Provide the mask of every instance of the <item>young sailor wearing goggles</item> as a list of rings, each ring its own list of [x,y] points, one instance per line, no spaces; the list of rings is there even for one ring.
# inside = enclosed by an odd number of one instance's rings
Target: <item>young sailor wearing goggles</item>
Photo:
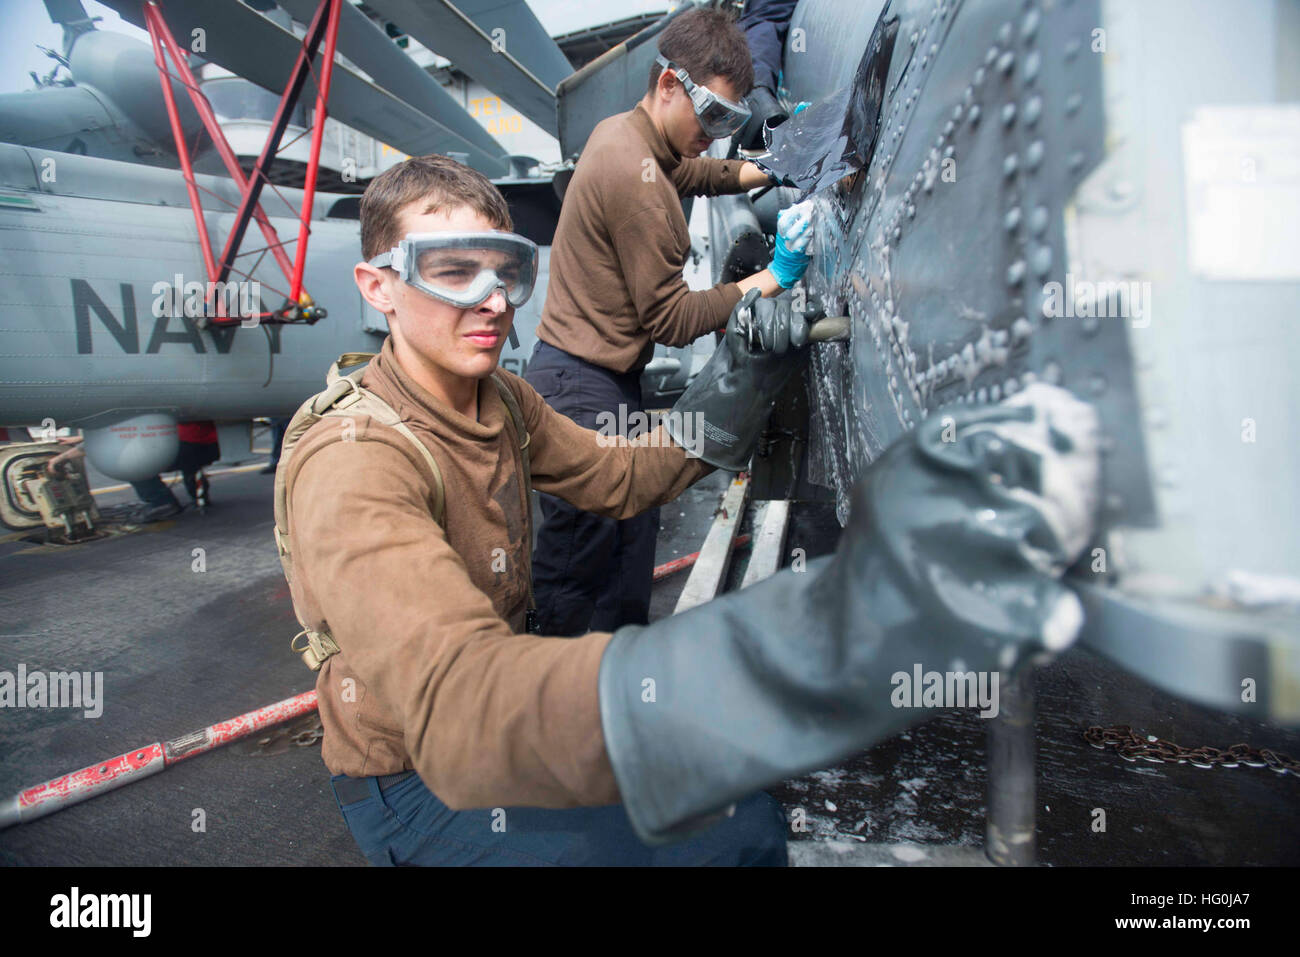
[[[734,194],[770,184],[768,176],[753,163],[700,156],[715,139],[730,136],[749,116],[741,102],[754,80],[750,53],[742,33],[725,13],[699,7],[674,18],[658,39],[659,55],[650,72],[647,92],[634,110],[605,119],[591,132],[566,191],[550,257],[551,280],[538,331],[538,342],[525,377],[552,407],[591,429],[606,421],[635,422],[642,405],[639,378],[657,343],[681,347],[724,328],[731,311],[750,288],[772,297],[796,283],[807,267],[808,255],[794,247],[781,252],[769,267],[741,280],[698,291],[689,290],[682,273],[691,252],[683,196]],[[619,522],[578,510],[545,495],[534,561],[538,616],[546,633],[573,635],[647,621],[658,517],[654,512]]]
[[[772,798],[758,793],[740,803],[735,816],[691,841],[655,850],[636,839],[601,740],[597,674],[608,634],[563,641],[526,633],[531,513],[524,462],[536,489],[618,520],[670,500],[711,469],[659,431],[619,448],[553,411],[525,381],[496,367],[517,308],[529,298],[537,273],[537,246],[514,233],[505,200],[486,178],[444,156],[413,157],[374,179],[361,202],[362,254],[354,275],[363,299],[387,318],[390,334],[358,383],[396,413],[391,422],[348,406],[310,426],[282,457],[287,535],[277,539],[292,557],[291,595],[304,628],[329,635],[339,650],[319,663],[317,690],[324,735],[322,753],[344,819],[366,858],[377,864],[785,864],[784,818]],[[434,474],[419,447],[437,463]]]

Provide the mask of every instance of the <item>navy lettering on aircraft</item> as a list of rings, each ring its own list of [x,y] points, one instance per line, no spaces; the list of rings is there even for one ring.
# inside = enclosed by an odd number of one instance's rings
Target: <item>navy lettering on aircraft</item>
[[[78,354],[94,354],[91,315],[111,334],[123,354],[140,354],[140,338],[134,289],[130,283],[120,283],[121,317],[120,321],[86,280],[73,278],[71,283]],[[206,354],[205,336],[193,317],[161,315],[155,318],[145,351],[149,354],[157,354],[168,344],[186,344],[197,354]],[[220,327],[210,325],[206,330],[217,353],[223,355],[229,353],[239,327],[235,325]],[[281,350],[279,325],[267,325],[272,353],[279,354]]]

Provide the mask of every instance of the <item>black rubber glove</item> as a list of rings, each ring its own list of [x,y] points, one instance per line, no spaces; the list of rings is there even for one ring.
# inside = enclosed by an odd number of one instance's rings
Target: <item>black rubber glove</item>
[[[759,289],[750,289],[732,310],[722,342],[716,347],[710,359],[676,403],[663,423],[674,440],[694,455],[715,466],[734,471],[742,469],[748,464],[777,396],[806,360],[806,350],[795,347],[807,342],[807,321],[792,309],[789,300],[761,299]]]
[[[737,142],[742,149],[759,150],[766,148],[763,133],[765,122],[773,129],[789,117],[782,107],[772,91],[765,86],[756,86],[745,99],[745,104],[750,108],[750,117],[737,134]]]
[[[854,489],[851,516],[836,553],[671,618],[617,630],[601,661],[599,692],[606,745],[629,817],[643,841],[670,841],[716,819],[728,805],[765,786],[826,766],[937,713],[936,709],[895,707],[895,674],[915,671],[1008,673],[1030,658],[1069,646],[1082,623],[1081,605],[1058,577],[1085,547],[1091,533],[1099,480],[1095,413],[1061,389],[1037,384],[1003,405],[934,414],[888,448]]]

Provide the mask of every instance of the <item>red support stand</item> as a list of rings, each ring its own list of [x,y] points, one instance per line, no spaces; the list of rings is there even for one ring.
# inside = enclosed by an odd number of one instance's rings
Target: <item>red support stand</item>
[[[229,278],[250,221],[256,221],[291,289],[283,310],[269,317],[276,321],[317,320],[325,311],[315,307],[302,285],[314,198],[342,0],[321,0],[283,93],[265,145],[249,177],[245,179],[234,154],[179,45],[165,23],[158,0],[146,0],[143,10],[153,45],[169,119],[195,217],[198,236],[209,281],[223,283]],[[289,121],[323,42],[324,55],[317,84],[316,104],[295,259],[291,264],[279,237],[258,201]],[[219,259],[213,256],[198,192],[163,53],[164,49],[171,57],[218,152],[242,196],[233,226]]]
[[[149,0],[143,7],[146,22],[152,37],[161,41],[172,60],[209,135],[229,174],[242,193],[247,190],[247,181],[209,102],[200,89],[198,81],[191,70],[185,55],[164,23],[156,2]],[[284,250],[284,245],[259,203],[253,207],[253,214],[273,256],[284,274],[286,281],[291,279],[293,265]]]

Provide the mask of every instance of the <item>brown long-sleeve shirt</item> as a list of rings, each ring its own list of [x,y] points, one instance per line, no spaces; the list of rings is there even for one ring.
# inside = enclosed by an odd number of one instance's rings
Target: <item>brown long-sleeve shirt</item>
[[[328,628],[342,651],[323,664],[317,683],[325,765],[333,772],[358,777],[414,769],[437,796],[452,808],[522,805],[548,807],[609,804],[620,800],[604,745],[597,693],[598,668],[609,633],[566,639],[523,635],[529,550],[520,456],[507,425],[509,413],[491,382],[480,382],[478,422],[457,414],[409,378],[393,358],[390,339],[370,366],[362,383],[390,404],[438,461],[445,485],[445,525],[432,519],[431,476],[416,450],[393,430],[357,416],[353,441],[339,441],[340,419],[327,417],[305,434],[288,460],[289,528],[294,556],[293,594],[299,614],[311,628]],[[673,445],[661,429],[641,439],[664,447],[600,447],[597,435],[555,412],[521,378],[501,373],[517,397],[529,432],[533,487],[599,513],[622,519],[674,497],[711,468]]]
[[[654,342],[680,347],[722,327],[742,294],[737,284],[727,283],[704,291],[690,291],[682,275],[691,247],[681,196],[739,193],[741,161],[681,157],[657,131],[648,113],[639,104],[634,110],[605,119],[592,131],[567,189],[551,251],[549,288],[537,334],[544,342],[619,373],[642,369],[652,356]]]

